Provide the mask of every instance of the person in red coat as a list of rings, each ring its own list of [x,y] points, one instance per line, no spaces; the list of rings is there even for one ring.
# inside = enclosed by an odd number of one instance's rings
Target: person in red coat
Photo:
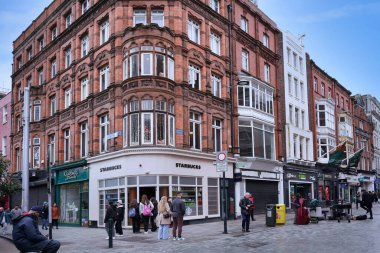
[[[254,203],[254,198],[252,194],[250,194],[249,199],[253,204],[250,206],[249,210],[250,216],[252,221],[255,221],[254,214],[254,206],[255,208]]]

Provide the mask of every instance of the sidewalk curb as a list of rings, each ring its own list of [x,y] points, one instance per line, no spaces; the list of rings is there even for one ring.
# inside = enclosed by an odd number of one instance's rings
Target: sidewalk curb
[[[9,237],[2,235],[0,235],[0,239],[1,238],[5,239],[13,243],[13,239]]]

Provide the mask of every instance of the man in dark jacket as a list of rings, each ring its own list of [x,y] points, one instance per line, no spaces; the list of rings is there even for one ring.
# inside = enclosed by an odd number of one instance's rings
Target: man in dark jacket
[[[13,222],[13,230],[12,234],[14,245],[15,243],[16,248],[22,252],[37,252],[41,251],[44,253],[55,253],[59,250],[60,246],[60,242],[55,240],[50,240],[46,237],[41,234],[38,228],[38,217],[41,211],[41,208],[37,206],[33,206],[27,215],[23,215],[16,218]]]
[[[48,230],[48,224],[49,226],[48,222],[49,212],[48,203],[46,202],[44,202],[42,208],[41,216],[42,222],[42,229]]]
[[[117,202],[116,215],[116,226],[115,224],[116,234],[117,232],[116,236],[123,236],[122,223],[124,219],[125,213],[125,209],[123,205],[122,200],[118,200]]]
[[[243,198],[240,200],[239,205],[241,209],[242,223],[242,231],[245,232],[250,232],[249,227],[250,219],[250,215],[249,210],[252,203],[249,198],[250,197],[250,193],[246,192],[248,193],[245,193]]]
[[[370,218],[368,219],[373,219],[372,208],[372,206],[373,198],[371,194],[364,190],[362,190],[362,203],[361,207],[367,211],[367,213],[370,213]]]
[[[112,219],[112,225],[111,223],[112,229],[112,236],[114,240],[115,238],[115,228],[116,212],[116,208],[113,203],[114,202],[110,201],[106,211],[105,219],[104,217],[105,228],[107,232],[108,236],[106,239],[108,240],[110,235],[109,232],[109,219]]]
[[[173,220],[173,240],[185,240],[182,236],[183,216],[184,218],[185,212],[185,204],[183,200],[182,199],[182,192],[178,191],[180,192],[177,192],[177,198],[172,202],[171,209]],[[178,230],[178,238],[177,235],[177,228]]]

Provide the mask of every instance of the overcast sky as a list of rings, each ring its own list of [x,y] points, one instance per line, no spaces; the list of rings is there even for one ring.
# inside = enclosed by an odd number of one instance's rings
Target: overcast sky
[[[285,0],[258,0],[259,7],[271,18],[275,21],[282,30],[290,30],[294,35],[305,34],[305,48],[318,65],[354,93],[370,93],[380,98],[380,84],[377,75],[380,71],[380,0]],[[52,0],[0,0],[0,84],[0,89],[4,87],[10,89],[11,85],[12,43],[43,10]]]

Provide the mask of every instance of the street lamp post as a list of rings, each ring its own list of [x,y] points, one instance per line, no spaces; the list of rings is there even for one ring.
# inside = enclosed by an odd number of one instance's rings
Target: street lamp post
[[[29,111],[30,98],[29,94],[30,92],[30,88],[25,86],[24,90],[24,94],[23,117],[23,133],[22,156],[23,160],[22,165],[22,211],[24,212],[28,212],[29,210],[29,139],[30,109]]]
[[[49,216],[48,214],[49,224],[49,239],[52,239],[52,207],[51,188],[51,179],[50,160],[50,152],[51,146],[49,143],[47,146],[47,152],[46,156],[47,164],[47,171],[48,175],[47,180],[47,185],[48,203],[48,210]]]

